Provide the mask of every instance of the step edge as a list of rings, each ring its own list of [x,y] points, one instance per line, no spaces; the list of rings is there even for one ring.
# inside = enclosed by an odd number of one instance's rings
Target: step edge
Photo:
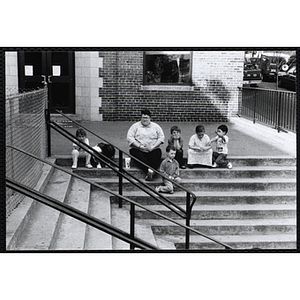
[[[56,221],[55,227],[53,233],[52,231],[52,235],[50,243],[48,249],[51,250],[55,250],[56,247],[55,246],[59,232],[60,227],[62,223],[64,215],[65,214],[59,211],[59,215]],[[73,180],[73,176],[70,175],[68,178],[67,188],[64,194],[64,199],[63,197],[62,203],[65,203],[70,192],[71,184],[74,179]]]
[[[106,223],[111,224],[111,202],[109,198],[110,196],[110,194],[104,191],[100,191],[104,194],[101,196],[107,198],[108,212],[108,220],[105,220]],[[85,241],[84,246],[84,250],[95,250],[95,248],[92,248],[92,249],[88,247],[88,240],[87,242],[89,232],[91,228],[92,228],[101,232],[104,234],[105,234],[105,232],[97,229],[87,224],[86,229]],[[112,241],[112,235],[107,234],[108,244],[104,249],[98,249],[97,247],[97,250],[113,250]],[[88,214],[91,215],[91,199],[92,193],[90,188],[90,196],[89,201]]]
[[[25,197],[23,201],[28,201],[28,203],[25,207],[23,211],[17,211],[18,207],[12,212],[12,215],[7,218],[6,223],[6,227],[11,229],[6,230],[6,250],[14,250],[24,231],[28,223],[35,211],[39,202],[34,200],[29,197]],[[42,174],[37,183],[34,189],[40,192],[44,192],[45,189],[54,171],[54,167],[47,164],[44,164],[42,168],[43,169]],[[17,221],[11,219],[14,218],[13,214],[18,214],[22,215],[18,217]],[[54,163],[55,159],[48,159],[48,161]],[[7,234],[9,230],[13,234]]]

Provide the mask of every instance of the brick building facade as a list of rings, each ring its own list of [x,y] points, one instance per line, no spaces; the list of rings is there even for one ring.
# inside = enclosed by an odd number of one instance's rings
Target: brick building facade
[[[214,122],[223,122],[228,120],[230,116],[237,113],[238,107],[238,87],[241,87],[243,82],[243,52],[233,51],[222,52],[218,51],[196,51],[192,53],[192,83],[190,86],[170,85],[145,85],[143,82],[143,52],[133,51],[120,51],[116,52],[99,52],[99,55],[103,57],[103,69],[100,70],[100,76],[103,77],[103,87],[99,91],[99,95],[102,99],[102,104],[103,120],[136,120],[140,113],[141,108],[146,107],[155,113],[155,119],[161,121],[191,121]]]
[[[131,121],[138,119],[142,108],[146,107],[152,111],[156,121],[179,121],[226,122],[238,112],[239,100],[239,89],[243,83],[243,71],[244,51],[183,51],[190,53],[189,67],[190,71],[190,81],[183,84],[165,83],[150,84],[145,82],[145,51],[136,51],[74,51],[75,87],[74,113],[80,116],[83,120],[100,121],[126,120]],[[7,52],[6,56],[7,60],[6,67],[9,83],[13,85],[19,80],[14,80],[18,75],[18,62],[16,53]]]

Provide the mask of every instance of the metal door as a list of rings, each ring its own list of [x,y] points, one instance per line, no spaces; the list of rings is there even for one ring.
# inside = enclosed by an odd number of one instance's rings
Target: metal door
[[[65,113],[75,114],[75,88],[74,51],[19,51],[18,54],[19,82],[19,87],[21,91],[45,87],[44,84],[48,84],[48,90],[49,106],[50,112],[55,113],[56,109],[60,110]]]

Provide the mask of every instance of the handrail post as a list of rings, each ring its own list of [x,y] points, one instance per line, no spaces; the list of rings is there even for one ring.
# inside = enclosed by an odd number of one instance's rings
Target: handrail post
[[[257,96],[256,98],[257,93],[255,89],[254,98],[254,105],[253,120],[253,124],[255,124],[256,120],[256,106],[257,98],[256,100]]]
[[[190,219],[191,215],[190,206],[190,193],[187,192],[186,201],[186,226],[189,226],[190,228]],[[186,229],[186,242],[185,249],[187,250],[189,249],[190,235],[190,230],[188,229]]]
[[[119,195],[123,196],[123,178],[122,174],[119,174]],[[119,151],[119,171],[122,172],[123,172],[123,153],[120,149]],[[119,196],[119,208],[122,208],[122,200]]]
[[[277,118],[277,128],[278,134],[281,130],[280,124],[281,120],[281,93],[277,93],[278,103]]]
[[[50,157],[51,155],[51,135],[50,118],[50,112],[49,108],[46,108],[45,111],[46,126],[47,134],[47,156]]]
[[[135,206],[132,202],[130,205],[130,236],[133,240],[134,239],[135,231]],[[131,242],[130,244],[130,250],[134,250],[135,247],[134,246]]]

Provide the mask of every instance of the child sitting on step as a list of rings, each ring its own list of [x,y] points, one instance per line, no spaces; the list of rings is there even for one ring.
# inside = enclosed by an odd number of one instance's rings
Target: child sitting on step
[[[173,145],[175,147],[176,151],[175,160],[177,160],[179,164],[180,168],[184,169],[186,168],[184,163],[183,154],[183,140],[181,136],[181,129],[177,126],[172,126],[170,130],[171,136],[168,140],[168,145],[171,146]]]
[[[211,167],[212,165],[212,153],[211,144],[209,136],[205,134],[205,127],[202,125],[197,125],[195,131],[196,133],[190,137],[189,144],[188,143],[189,148],[187,152],[188,162],[187,161],[188,165],[189,168],[193,168],[195,166],[207,166]]]
[[[228,149],[228,145],[229,139],[227,135],[228,131],[228,127],[225,125],[220,125],[217,129],[216,133],[217,135],[215,138],[211,139],[211,143],[216,141],[216,151],[213,151],[213,154],[212,159],[213,163],[212,168],[220,167],[232,169],[232,165],[227,159]]]
[[[72,163],[72,169],[76,169],[77,168],[78,160],[79,156],[84,156],[85,158],[85,166],[88,168],[92,168],[92,166],[90,162],[91,158],[91,155],[87,152],[85,151],[79,146],[75,143],[73,143],[72,156],[73,165]],[[80,140],[82,142],[88,145],[89,145],[89,141],[86,134],[85,130],[84,130],[80,128],[76,132],[76,138]]]
[[[162,162],[159,170],[163,175],[167,177],[171,180],[173,180],[178,183],[181,183],[182,180],[179,176],[179,164],[177,160],[175,160],[176,150],[176,149],[172,144],[171,146],[167,146],[166,150],[167,156]],[[163,178],[163,181],[164,185],[156,187],[155,189],[157,192],[168,193],[173,193],[174,191],[173,183],[167,179]]]

